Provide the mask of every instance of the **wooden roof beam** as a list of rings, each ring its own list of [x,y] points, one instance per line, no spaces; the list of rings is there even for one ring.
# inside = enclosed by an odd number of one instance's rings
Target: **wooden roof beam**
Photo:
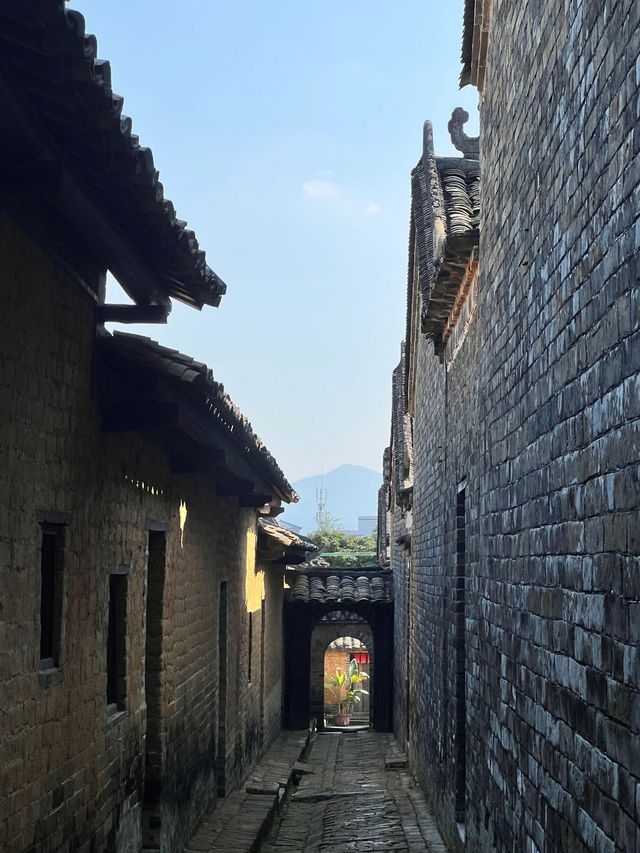
[[[102,419],[102,429],[106,432],[147,432],[162,431],[177,424],[179,417],[178,406],[174,403],[149,400],[134,403],[126,402],[113,406],[104,413]]]
[[[190,474],[199,473],[216,474],[225,462],[225,453],[221,450],[210,449],[206,450],[172,454],[171,459],[171,469],[174,474]]]
[[[164,304],[143,305],[109,304],[102,304],[97,306],[97,324],[103,324],[108,322],[129,323],[167,323],[169,308]]]

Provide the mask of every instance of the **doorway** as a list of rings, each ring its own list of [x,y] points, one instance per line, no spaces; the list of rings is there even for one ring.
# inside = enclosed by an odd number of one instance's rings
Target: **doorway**
[[[349,636],[341,636],[329,643],[324,654],[324,704],[323,717],[324,727],[345,726],[369,727],[370,722],[370,694],[371,690],[370,667],[371,662],[369,650],[362,640]]]
[[[375,697],[376,689],[374,640],[372,629],[366,620],[351,613],[338,614],[342,617],[338,622],[333,617],[333,613],[329,613],[317,622],[311,633],[310,659],[309,706],[310,716],[315,718],[318,729],[325,729],[325,674],[329,672],[335,675],[336,666],[347,667],[353,659],[360,666],[361,662],[368,677],[365,684],[359,685],[368,691],[360,696],[360,701],[352,704],[351,708],[362,725],[375,728]],[[328,709],[327,725],[332,726],[331,716],[335,716],[336,709]],[[328,651],[332,653],[333,661],[325,659]],[[347,647],[330,649],[333,643]],[[366,710],[362,712],[364,701]]]

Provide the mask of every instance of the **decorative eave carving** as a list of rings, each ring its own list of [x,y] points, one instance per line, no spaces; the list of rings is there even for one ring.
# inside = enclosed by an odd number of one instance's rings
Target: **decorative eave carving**
[[[397,502],[400,507],[406,511],[412,510],[413,500],[413,484],[407,486],[400,491],[397,496]]]
[[[399,545],[402,550],[405,554],[411,554],[411,549],[412,541],[410,533],[405,533],[396,539],[396,544]]]
[[[480,141],[479,137],[470,137],[464,131],[464,125],[469,119],[469,113],[461,107],[454,108],[454,110],[448,124],[448,129],[452,143],[456,149],[463,153],[464,158],[479,161],[480,145]]]

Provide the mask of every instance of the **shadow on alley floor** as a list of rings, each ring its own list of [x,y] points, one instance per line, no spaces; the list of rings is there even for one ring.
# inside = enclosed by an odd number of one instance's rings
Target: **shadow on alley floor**
[[[397,746],[393,736],[365,731],[349,733],[322,733],[316,736],[305,761],[314,772],[304,775],[289,797],[284,810],[260,848],[263,853],[369,853],[388,851],[395,853],[446,853],[447,849],[443,843],[421,793],[413,784],[406,770],[398,759]]]

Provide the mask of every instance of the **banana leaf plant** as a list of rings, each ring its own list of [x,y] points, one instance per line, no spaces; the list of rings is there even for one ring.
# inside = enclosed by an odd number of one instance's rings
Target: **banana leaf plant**
[[[354,704],[361,701],[361,695],[368,695],[368,691],[360,686],[368,677],[367,673],[360,671],[357,661],[352,660],[346,672],[337,667],[335,675],[325,672],[325,687],[332,696],[338,710],[338,716],[348,716]]]

